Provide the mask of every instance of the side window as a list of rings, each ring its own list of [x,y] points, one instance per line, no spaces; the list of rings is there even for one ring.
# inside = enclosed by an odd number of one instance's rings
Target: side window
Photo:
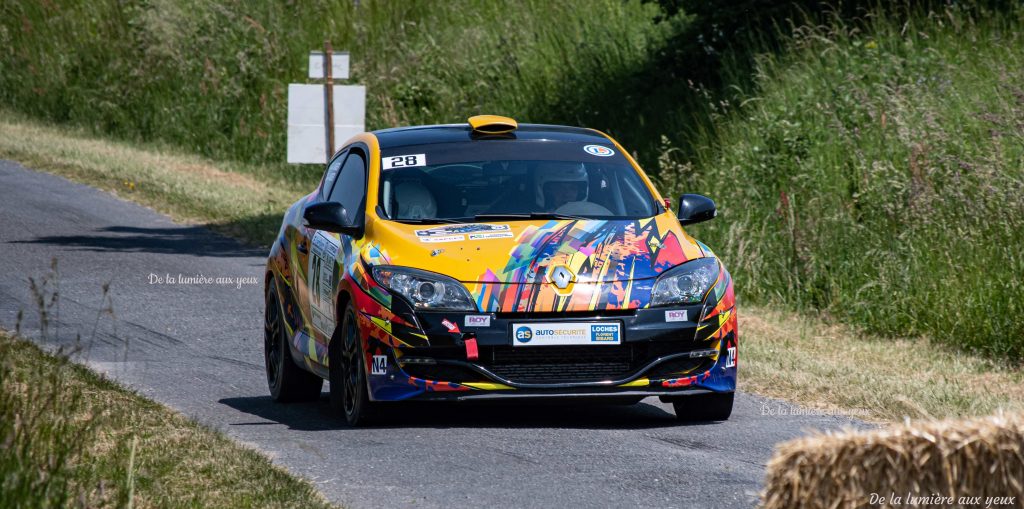
[[[351,150],[342,166],[328,200],[341,203],[349,214],[351,219],[357,221],[361,220],[361,215],[366,193],[366,168],[365,159],[361,151]]]
[[[327,196],[337,177],[340,168],[345,159],[347,151],[340,154],[330,162],[325,172],[322,182],[320,194],[321,198]]]

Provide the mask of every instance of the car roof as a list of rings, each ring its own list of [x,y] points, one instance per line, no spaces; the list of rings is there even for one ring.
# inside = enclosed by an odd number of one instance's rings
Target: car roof
[[[608,143],[609,139],[594,130],[567,126],[535,124],[520,124],[512,133],[497,135],[474,135],[472,128],[467,124],[448,124],[446,125],[434,125],[403,127],[378,130],[371,133],[377,137],[379,145],[382,150],[405,146],[468,141],[476,139],[487,139],[504,138],[522,140],[543,140],[591,143]]]

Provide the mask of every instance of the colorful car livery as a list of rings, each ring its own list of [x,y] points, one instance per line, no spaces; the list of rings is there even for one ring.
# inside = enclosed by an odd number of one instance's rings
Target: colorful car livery
[[[288,208],[266,266],[265,356],[270,393],[278,402],[319,398],[324,378],[330,381],[330,401],[352,426],[364,423],[382,402],[511,398],[588,398],[631,402],[655,395],[672,402],[680,419],[721,420],[730,416],[736,382],[737,334],[733,284],[727,269],[708,247],[688,235],[681,226],[714,218],[716,205],[703,195],[682,195],[675,215],[622,146],[599,131],[571,127],[522,124],[506,117],[478,116],[463,124],[386,129],[354,136],[330,161],[318,188]]]

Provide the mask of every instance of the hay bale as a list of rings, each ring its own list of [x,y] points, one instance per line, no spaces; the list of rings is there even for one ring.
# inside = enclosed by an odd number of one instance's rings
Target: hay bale
[[[930,507],[1024,507],[1024,414],[998,414],[988,417],[960,420],[912,422],[871,431],[846,430],[835,433],[817,434],[779,444],[767,466],[765,489],[760,500],[763,508]]]

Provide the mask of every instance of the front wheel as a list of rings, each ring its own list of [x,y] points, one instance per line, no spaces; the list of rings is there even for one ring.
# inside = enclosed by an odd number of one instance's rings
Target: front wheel
[[[734,395],[733,391],[726,393],[708,393],[685,396],[674,399],[672,403],[678,420],[685,422],[725,421],[729,418],[733,409]]]
[[[272,282],[268,287],[265,303],[265,339],[264,343],[265,365],[269,389],[273,400],[280,402],[309,401],[319,399],[323,381],[319,376],[301,369],[292,359],[277,293]]]
[[[367,424],[372,418],[373,404],[369,399],[362,343],[359,333],[354,309],[350,304],[346,309],[341,325],[329,345],[330,402],[338,413],[342,414],[349,425],[355,427]]]

